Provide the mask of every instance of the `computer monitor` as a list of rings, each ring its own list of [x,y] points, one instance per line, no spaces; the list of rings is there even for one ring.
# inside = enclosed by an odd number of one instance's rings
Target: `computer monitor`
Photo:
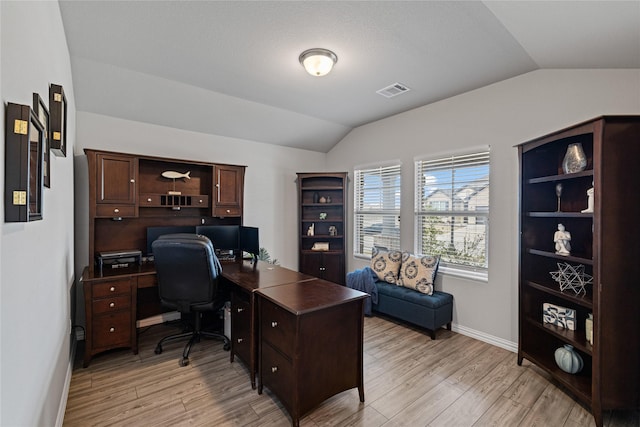
[[[240,248],[239,241],[239,226],[229,225],[210,225],[206,226],[196,226],[196,233],[206,236],[211,240],[217,254],[224,253],[228,254],[232,251],[236,251]]]
[[[257,227],[240,226],[240,249],[245,252],[250,253],[255,261],[259,253],[259,231]]]
[[[151,257],[152,253],[152,243],[159,237],[163,235],[169,234],[180,233],[196,233],[196,226],[158,226],[156,227],[147,227],[146,231],[147,233],[147,244],[146,255]]]

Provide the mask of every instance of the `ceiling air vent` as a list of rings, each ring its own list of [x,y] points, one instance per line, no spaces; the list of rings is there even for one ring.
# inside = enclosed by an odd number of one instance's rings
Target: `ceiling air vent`
[[[406,86],[397,82],[389,86],[381,89],[375,92],[387,98],[390,98],[406,92],[411,89]]]

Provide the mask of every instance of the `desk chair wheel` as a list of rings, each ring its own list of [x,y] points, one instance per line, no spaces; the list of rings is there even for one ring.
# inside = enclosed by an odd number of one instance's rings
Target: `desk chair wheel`
[[[159,344],[158,344],[155,349],[154,352],[156,354],[161,354],[163,350],[161,345]]]
[[[184,367],[188,365],[189,365],[189,359],[187,358],[182,358],[179,362],[179,366]]]
[[[230,351],[231,348],[230,343],[225,340],[224,345],[223,347],[224,351]]]

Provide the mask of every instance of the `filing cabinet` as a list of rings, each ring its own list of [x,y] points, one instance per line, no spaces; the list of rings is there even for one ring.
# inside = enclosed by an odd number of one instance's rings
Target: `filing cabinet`
[[[363,372],[363,303],[366,294],[320,279],[306,281],[261,289],[255,292],[258,304],[259,344],[258,392],[262,393],[264,385],[273,392],[290,414],[293,426],[298,426],[300,418],[329,397],[354,387],[358,388],[360,401],[364,403]]]
[[[87,367],[94,355],[112,349],[130,347],[136,355],[137,353],[136,318],[135,314],[137,289],[136,276],[120,276],[116,278],[89,278],[86,269],[83,278],[83,286],[85,298],[86,331],[85,336],[85,344],[84,367]]]

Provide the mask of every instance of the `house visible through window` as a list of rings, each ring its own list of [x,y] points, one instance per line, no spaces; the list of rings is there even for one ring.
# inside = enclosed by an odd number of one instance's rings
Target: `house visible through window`
[[[486,278],[488,263],[489,192],[489,148],[472,154],[455,155],[433,159],[415,161],[415,196],[416,252],[423,254],[441,254],[441,266],[446,270],[453,269],[461,273]]]
[[[354,171],[355,182],[354,195],[354,256],[370,258],[373,246],[383,247],[389,249],[400,249],[400,220],[401,166],[400,163],[391,165],[361,168]]]

